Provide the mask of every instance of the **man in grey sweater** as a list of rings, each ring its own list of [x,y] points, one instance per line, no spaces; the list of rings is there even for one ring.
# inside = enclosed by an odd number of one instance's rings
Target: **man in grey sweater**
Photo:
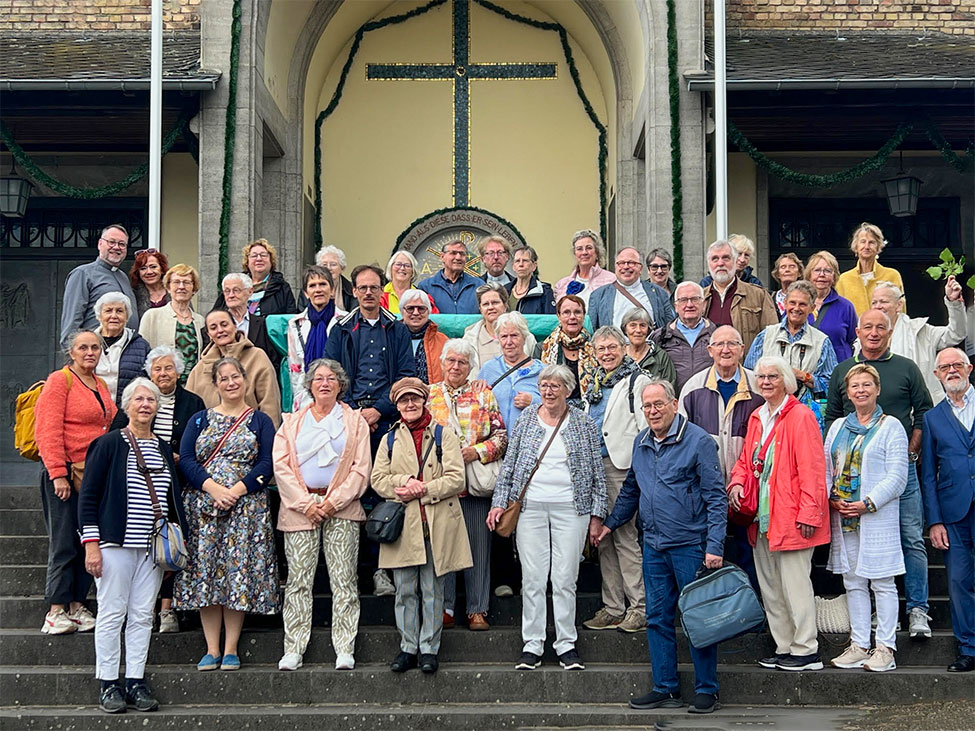
[[[95,261],[79,266],[69,273],[66,281],[62,309],[60,341],[62,348],[66,348],[69,335],[79,329],[93,329],[99,325],[93,306],[100,296],[108,292],[121,292],[131,299],[130,315],[127,326],[138,332],[139,324],[135,298],[126,272],[119,267],[126,257],[129,236],[125,228],[118,224],[112,224],[101,231],[98,242],[98,257]]]

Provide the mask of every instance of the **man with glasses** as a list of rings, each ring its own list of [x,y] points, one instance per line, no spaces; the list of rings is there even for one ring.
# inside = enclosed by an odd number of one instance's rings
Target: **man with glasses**
[[[514,277],[505,270],[512,252],[511,244],[500,236],[489,236],[480,240],[477,245],[477,250],[485,271],[481,278],[485,283],[496,282],[504,286],[509,293],[515,281]]]
[[[651,333],[650,339],[657,343],[670,357],[675,367],[677,379],[676,389],[679,394],[684,385],[691,376],[712,365],[712,357],[708,348],[709,339],[718,327],[704,317],[704,299],[702,287],[697,282],[685,281],[675,287],[674,300],[677,313],[677,318]]]
[[[672,320],[674,316],[667,291],[652,282],[642,280],[643,262],[640,253],[632,247],[625,247],[617,253],[615,264],[616,281],[602,286],[595,290],[590,297],[588,310],[594,330],[604,326],[612,326],[620,328],[624,315],[635,307],[639,307],[647,311],[656,327],[661,327]]]
[[[934,370],[946,393],[946,398],[925,414],[923,435],[922,490],[930,539],[934,547],[945,552],[952,626],[958,645],[957,659],[946,668],[950,672],[970,672],[975,670],[975,389],[969,382],[972,366],[966,354],[959,348],[951,347],[939,352]]]
[[[66,281],[62,309],[60,343],[62,348],[67,348],[70,335],[78,329],[95,329],[99,324],[94,312],[94,305],[100,296],[109,292],[123,292],[132,303],[129,309],[130,314],[127,326],[138,332],[139,323],[135,297],[126,272],[119,268],[126,256],[129,236],[125,228],[119,224],[112,224],[101,231],[97,244],[98,256],[95,261],[79,266],[69,273]]]
[[[416,288],[427,293],[441,314],[478,314],[479,310],[475,292],[484,282],[480,279],[469,274],[465,270],[469,257],[466,245],[459,239],[448,239],[441,248],[442,269],[430,277],[417,283]]]

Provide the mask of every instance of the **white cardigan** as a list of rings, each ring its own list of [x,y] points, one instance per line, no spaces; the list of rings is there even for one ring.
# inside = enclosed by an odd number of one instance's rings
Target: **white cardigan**
[[[139,334],[148,341],[152,348],[162,345],[175,347],[176,328],[178,323],[177,315],[169,302],[165,306],[149,309],[143,315],[140,323]],[[202,334],[205,324],[205,317],[193,310],[192,315],[192,321],[196,334],[199,351],[202,354],[204,344]]]
[[[861,516],[858,533],[859,541],[859,552],[855,574],[865,579],[879,579],[906,573],[901,546],[899,514],[899,497],[906,487],[908,463],[908,439],[900,420],[887,416],[868,444],[861,465],[861,499],[869,497],[878,510]],[[837,511],[831,510],[831,544],[827,569],[837,574],[848,573],[851,569],[842,534],[841,517]],[[827,484],[832,485],[834,471],[832,445],[842,427],[843,419],[838,419],[832,425],[824,442]]]
[[[634,378],[630,375],[615,385],[610,393],[603,396],[607,401],[601,432],[601,437],[607,448],[610,460],[617,469],[627,470],[631,467],[634,441],[638,433],[647,426],[642,409],[642,393],[644,388],[651,380],[646,374],[641,372]],[[632,397],[633,411],[630,410],[630,389],[631,377],[633,382]],[[585,407],[587,415],[591,406],[587,401]]]

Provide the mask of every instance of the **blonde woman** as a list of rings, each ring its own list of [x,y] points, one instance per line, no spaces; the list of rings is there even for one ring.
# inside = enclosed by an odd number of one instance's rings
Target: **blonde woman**
[[[870,307],[874,289],[881,280],[893,283],[903,292],[904,287],[902,277],[897,270],[882,266],[877,260],[887,243],[880,228],[872,223],[864,222],[854,231],[850,243],[850,248],[857,258],[857,266],[841,274],[836,283],[836,290],[839,295],[848,299],[853,305],[858,316]]]

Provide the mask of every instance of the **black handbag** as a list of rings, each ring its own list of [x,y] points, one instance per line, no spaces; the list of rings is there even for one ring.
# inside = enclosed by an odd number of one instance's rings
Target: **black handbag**
[[[406,504],[397,501],[387,500],[375,506],[368,516],[365,525],[366,537],[373,541],[380,543],[392,543],[399,539],[403,530]]]

